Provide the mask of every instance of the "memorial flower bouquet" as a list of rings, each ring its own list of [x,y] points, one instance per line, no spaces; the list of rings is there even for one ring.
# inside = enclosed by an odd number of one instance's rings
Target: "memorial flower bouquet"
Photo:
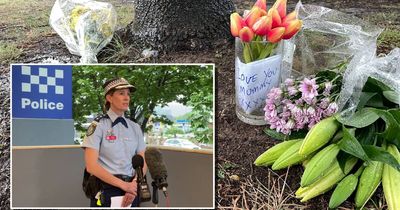
[[[332,69],[319,72],[318,74],[309,76],[303,78],[295,79],[288,78],[278,88],[272,88],[267,95],[266,104],[264,108],[265,114],[265,119],[270,129],[288,136],[294,131],[298,131],[310,128],[321,120],[334,114],[338,111],[338,107],[336,100],[340,91],[343,71],[345,67],[345,64],[341,64]]]
[[[338,113],[334,114],[337,110],[336,101],[326,103],[328,97],[330,102],[336,92],[336,81],[318,81],[319,75],[313,78],[305,78],[299,82],[287,79],[283,88],[274,88],[269,94],[266,109],[266,117],[271,127],[282,133],[290,134],[291,131],[305,127],[309,129],[303,137],[290,136],[290,140],[284,141],[270,148],[258,157],[254,163],[258,166],[267,166],[272,165],[272,170],[279,170],[297,164],[303,164],[304,168],[299,188],[295,193],[296,197],[305,202],[334,188],[329,203],[329,208],[336,208],[349,198],[353,199],[357,209],[363,208],[382,182],[384,194],[390,210],[399,209],[400,205],[399,199],[400,193],[397,182],[400,177],[400,120],[400,98],[398,92],[376,79],[369,77],[362,90],[355,114],[345,117]],[[276,101],[281,99],[282,103],[276,106]],[[305,101],[297,104],[297,100]],[[337,76],[338,82],[341,76]],[[293,102],[294,98],[299,98]]]
[[[97,63],[97,59],[96,56],[99,51],[109,43],[112,38],[116,25],[116,13],[112,5],[108,3],[100,2],[89,0],[82,1],[70,0],[65,1],[57,0],[52,10],[50,18],[50,24],[54,29],[63,39],[66,43],[68,50],[73,54],[81,56],[81,63]]]
[[[272,55],[279,42],[283,39],[289,39],[295,35],[302,27],[302,21],[296,18],[296,11],[286,14],[286,8],[287,0],[277,0],[273,6],[267,11],[266,0],[258,0],[250,11],[245,11],[243,17],[236,12],[231,14],[230,21],[231,34],[235,37],[240,38],[243,46],[243,62],[248,63],[266,58]]]
[[[304,167],[295,196],[302,202],[306,202],[333,189],[333,193],[330,193],[329,208],[334,209],[340,206],[345,200],[354,201],[354,209],[364,209],[381,183],[388,210],[400,209],[400,189],[397,184],[400,177],[400,61],[400,49],[395,49],[386,56],[376,57],[376,40],[381,30],[364,23],[360,19],[329,9],[312,5],[304,6],[300,4],[297,8],[308,27],[298,41],[293,43],[300,55],[295,62],[299,65],[293,67],[289,75],[304,75],[301,77],[287,80],[277,88],[271,89],[267,94],[264,116],[268,126],[266,132],[269,136],[282,141],[260,154],[254,162],[255,166],[271,166],[272,170],[279,170],[299,164]],[[335,69],[329,68],[340,62],[349,62],[338,65]],[[308,39],[322,36],[325,39]],[[304,47],[294,44],[301,43]],[[347,52],[349,56],[342,56]]]

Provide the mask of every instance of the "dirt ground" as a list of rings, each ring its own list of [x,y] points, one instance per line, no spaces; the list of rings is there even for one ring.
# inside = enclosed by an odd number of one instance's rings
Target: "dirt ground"
[[[293,197],[294,191],[298,188],[302,167],[296,166],[289,169],[274,172],[267,168],[254,167],[252,163],[259,154],[279,141],[266,137],[263,133],[264,126],[251,126],[240,121],[235,115],[234,88],[234,45],[232,40],[218,40],[211,49],[195,52],[187,51],[162,54],[155,58],[149,59],[140,59],[139,51],[135,51],[128,46],[121,45],[119,50],[112,59],[100,55],[99,62],[119,62],[190,63],[216,63],[216,162],[216,206],[220,209],[228,208],[259,209],[327,209],[330,192],[303,204]],[[48,31],[45,36],[40,36],[27,43],[23,43],[23,51],[15,58],[7,62],[2,62],[1,71],[1,130],[1,180],[1,207],[9,206],[9,124],[7,124],[9,118],[8,109],[9,105],[8,86],[8,63],[36,63],[41,62],[52,63],[56,62],[69,63],[79,62],[79,57],[71,55],[66,48],[64,42],[54,32]],[[354,15],[386,29],[378,40],[378,53],[388,53],[392,49],[400,46],[400,1],[378,0],[353,1],[349,0],[307,0],[302,3],[310,3],[336,9]],[[381,188],[373,198],[373,202],[368,203],[369,207],[377,209],[385,209]],[[233,0],[238,11],[252,7],[253,1],[239,0]],[[350,209],[354,208],[351,202],[346,202],[341,209]],[[295,2],[288,0],[290,11],[294,7]],[[0,28],[6,26],[0,24]]]

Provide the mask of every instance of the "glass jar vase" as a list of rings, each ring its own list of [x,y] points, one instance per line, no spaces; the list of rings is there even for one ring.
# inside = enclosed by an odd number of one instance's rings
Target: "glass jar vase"
[[[239,119],[247,124],[256,125],[265,125],[264,114],[265,101],[267,94],[273,87],[277,87],[280,83],[281,74],[282,52],[282,44],[272,43],[265,41],[255,41],[244,43],[238,38],[235,39],[235,80],[236,114]]]

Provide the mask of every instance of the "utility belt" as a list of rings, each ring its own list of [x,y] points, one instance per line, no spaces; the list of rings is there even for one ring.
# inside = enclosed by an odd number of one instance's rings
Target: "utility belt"
[[[125,175],[115,174],[117,175],[113,175],[116,177],[126,182],[130,182],[132,181],[134,177],[129,176]],[[115,188],[116,188],[116,187],[100,180],[101,182],[102,189]]]
[[[82,185],[83,190],[87,198],[94,198],[98,192],[102,190],[102,181],[98,178],[96,176],[89,174],[85,167],[84,172],[84,173]]]
[[[86,168],[85,167],[83,181],[82,186],[86,196],[89,198],[94,198],[97,194],[100,191],[104,188],[108,186],[113,186],[104,182],[95,176],[87,172]],[[118,174],[114,176],[126,182],[130,182],[135,178],[130,176]]]
[[[116,177],[126,182],[131,182],[133,179],[133,177],[131,176],[116,174],[118,175],[113,175]]]

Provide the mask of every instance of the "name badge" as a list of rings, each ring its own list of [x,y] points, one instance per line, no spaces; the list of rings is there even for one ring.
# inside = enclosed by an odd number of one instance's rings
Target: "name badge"
[[[110,143],[114,143],[115,139],[116,141],[116,136],[114,134],[112,129],[108,130],[107,129],[106,141],[107,139]]]

